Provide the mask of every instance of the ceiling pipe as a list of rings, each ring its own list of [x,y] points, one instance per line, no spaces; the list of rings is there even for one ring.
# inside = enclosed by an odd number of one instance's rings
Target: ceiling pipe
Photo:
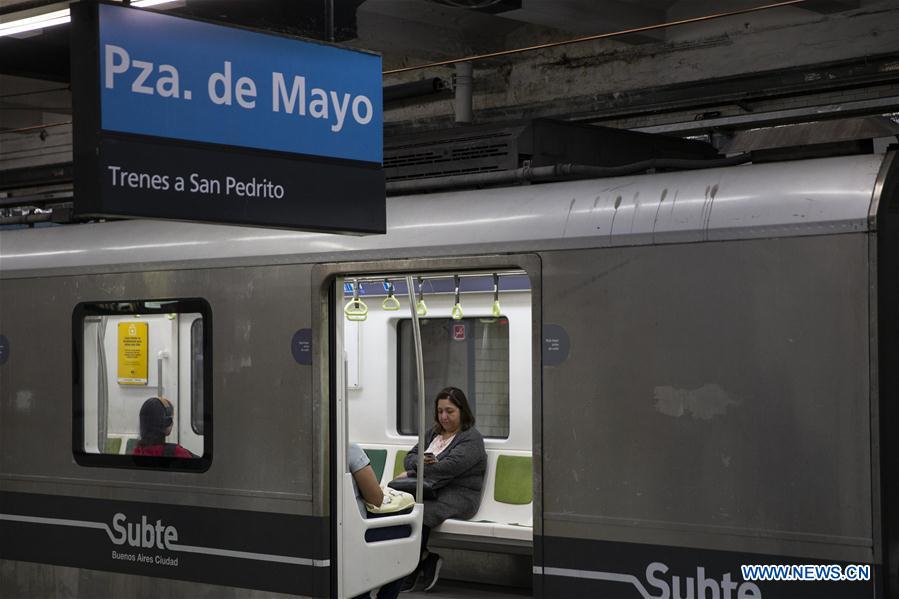
[[[52,216],[50,212],[44,213],[32,213],[4,216],[0,216],[0,225],[27,225],[46,222],[51,222]]]
[[[449,88],[442,78],[434,77],[411,82],[383,87],[383,100],[385,104],[391,102],[403,100],[435,94],[442,92]]]
[[[465,62],[455,64],[456,72],[454,78],[455,104],[455,122],[458,124],[471,123],[473,119],[473,106],[472,99],[473,77],[473,66],[471,62]]]

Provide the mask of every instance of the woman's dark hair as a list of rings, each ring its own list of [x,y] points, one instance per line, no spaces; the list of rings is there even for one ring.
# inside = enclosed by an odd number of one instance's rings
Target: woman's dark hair
[[[138,446],[147,446],[164,445],[167,434],[167,430],[173,423],[173,406],[157,397],[151,397],[142,404],[139,415],[140,435]]]
[[[464,431],[474,426],[475,422],[475,418],[472,412],[465,394],[458,388],[449,386],[443,389],[438,393],[435,400],[434,409],[435,431],[439,432],[443,430],[439,420],[437,410],[437,406],[440,399],[448,399],[460,410],[460,428]]]

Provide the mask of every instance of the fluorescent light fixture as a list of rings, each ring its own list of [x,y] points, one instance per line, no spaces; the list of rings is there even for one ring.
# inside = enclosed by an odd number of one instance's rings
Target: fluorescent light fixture
[[[14,20],[0,24],[0,36],[7,36],[64,24],[70,21],[70,12],[68,8],[54,11]]]
[[[65,24],[70,22],[70,12],[68,8],[52,11],[36,15],[11,20],[7,22],[0,22],[0,37],[7,36],[13,36],[19,34]],[[144,8],[163,4],[172,3],[181,0],[136,0],[131,3],[131,6]]]

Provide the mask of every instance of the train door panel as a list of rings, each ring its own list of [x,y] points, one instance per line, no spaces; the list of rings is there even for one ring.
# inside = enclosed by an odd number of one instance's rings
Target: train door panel
[[[548,409],[544,411],[544,531],[540,564],[547,596],[647,596],[691,596],[685,589],[701,583],[723,597],[728,588],[734,596],[797,597],[799,587],[741,580],[741,563],[810,563],[803,559],[870,564],[871,513],[869,492],[870,435],[866,258],[868,249],[862,234],[799,238],[557,252],[544,256],[545,320],[556,328],[544,354],[543,380]],[[861,584],[849,596],[872,596]]]

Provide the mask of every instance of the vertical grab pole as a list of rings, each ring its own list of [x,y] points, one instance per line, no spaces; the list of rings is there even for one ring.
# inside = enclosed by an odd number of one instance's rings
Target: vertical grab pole
[[[98,453],[105,453],[106,444],[108,433],[108,422],[109,418],[108,401],[108,384],[107,363],[105,345],[105,338],[108,321],[108,317],[104,316],[99,316],[97,333],[98,371],[98,441]]]
[[[163,398],[165,394],[164,375],[164,361],[168,356],[168,352],[162,350],[157,353],[157,397]]]
[[[415,298],[413,286],[413,279],[412,275],[406,275],[406,282],[413,327],[416,361],[419,402],[419,423],[418,458],[416,484],[416,499],[417,503],[423,503],[424,457],[424,439],[426,422],[425,403],[425,392],[421,336],[419,319],[415,304]]]

